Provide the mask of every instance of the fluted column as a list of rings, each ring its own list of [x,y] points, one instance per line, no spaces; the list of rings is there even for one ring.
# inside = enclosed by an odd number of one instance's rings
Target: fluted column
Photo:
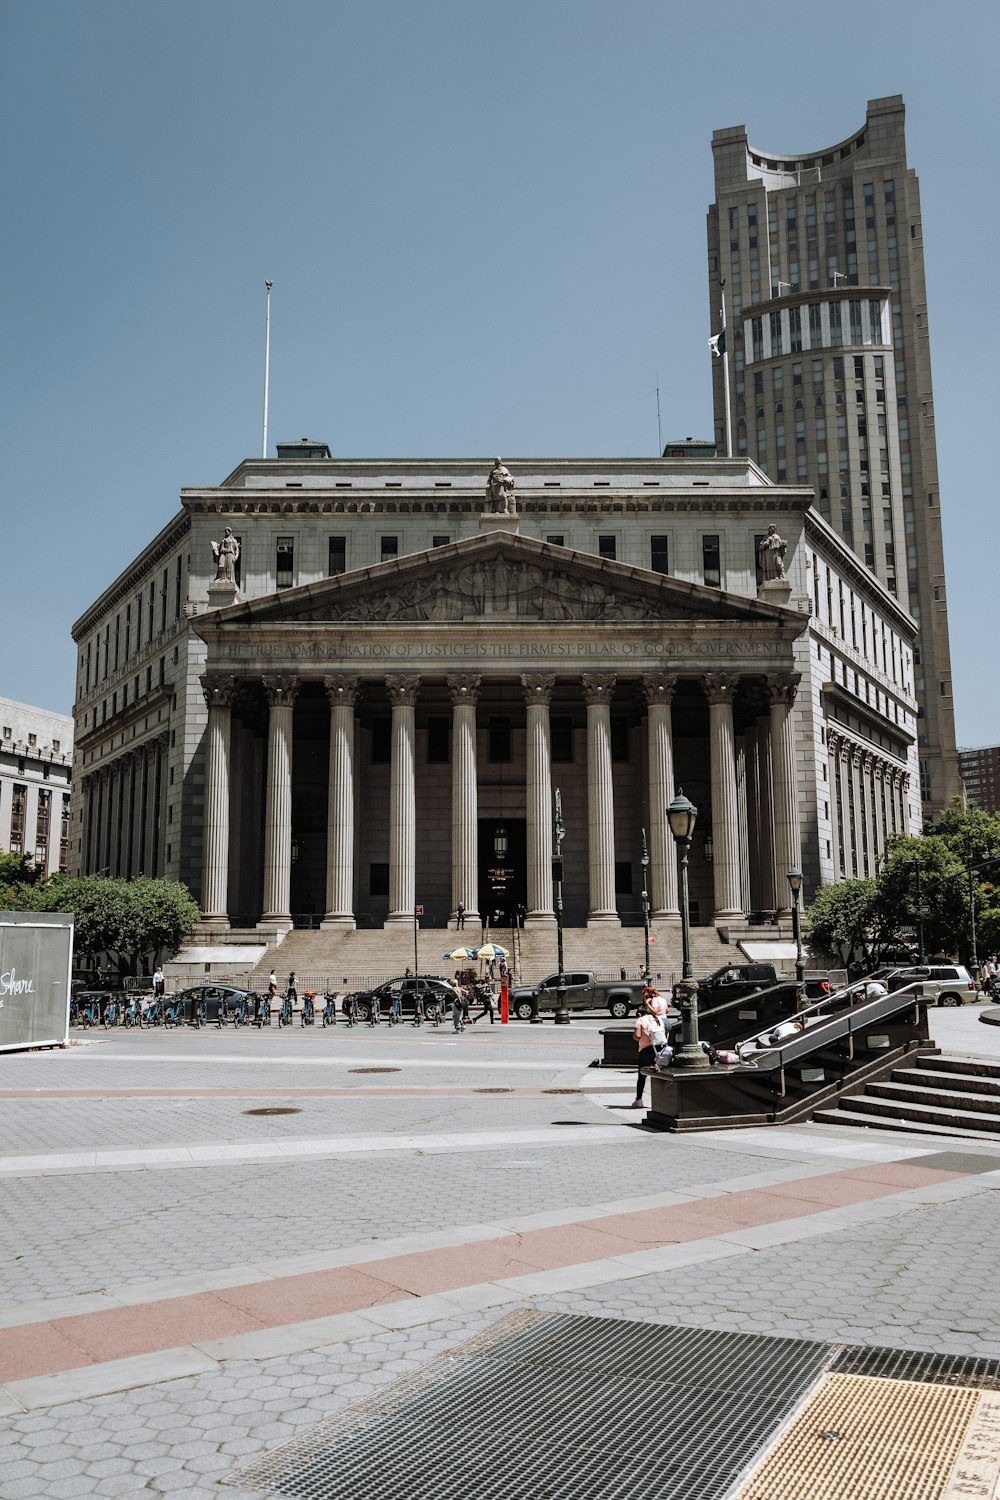
[[[330,747],[329,751],[325,914],[321,923],[322,928],[354,928],[356,924],[353,907],[355,834],[354,829],[355,788],[355,706],[358,694],[358,678],[350,674],[324,677],[324,685],[330,707]]]
[[[589,674],[581,677],[587,707],[589,900],[588,925],[620,924],[615,902],[614,815],[610,720],[610,711],[616,680],[612,674]]]
[[[758,758],[757,788],[758,792],[758,876],[760,887],[760,903],[762,911],[773,911],[777,903],[775,898],[772,845],[772,753],[769,711],[767,717],[758,717],[756,733]]]
[[[679,919],[676,848],[668,827],[667,809],[675,794],[674,779],[671,708],[678,677],[672,674],[645,674],[641,680],[647,707],[648,787],[651,919]]]
[[[741,904],[743,911],[748,913],[752,908],[749,867],[748,763],[747,746],[745,733],[735,737],[735,761],[737,804],[739,865],[740,869]]]
[[[202,919],[218,926],[228,926],[229,916],[227,905],[230,819],[230,762],[231,710],[236,688],[235,677],[206,674],[200,679],[208,710],[202,875]]]
[[[789,869],[801,867],[801,855],[796,778],[794,731],[792,710],[800,677],[798,673],[772,675],[767,680],[770,708],[772,767],[773,877],[776,910],[787,912],[791,911],[791,895],[787,877]]]
[[[386,682],[392,707],[390,796],[389,905],[387,924],[413,921],[415,901],[415,707],[420,681],[418,675],[388,675]]]
[[[264,868],[264,908],[260,925],[291,927],[290,903],[293,734],[293,710],[300,683],[293,677],[264,677],[263,683],[269,706]]]
[[[550,701],[555,678],[553,674],[527,674],[521,676],[526,702],[526,823],[527,845],[527,906],[526,925],[548,925],[554,923],[552,862],[553,854],[553,806],[551,778]]]
[[[712,824],[714,848],[713,865],[715,922],[726,922],[743,915],[741,887],[741,868],[739,810],[736,776],[733,700],[739,684],[739,676],[732,674],[707,674],[704,680],[705,693],[709,706]]]
[[[456,674],[446,678],[453,707],[452,732],[452,856],[451,911],[455,913],[460,902],[464,905],[466,918],[473,926],[479,922],[478,901],[478,786],[476,737],[477,729],[476,706],[481,679],[478,675]]]

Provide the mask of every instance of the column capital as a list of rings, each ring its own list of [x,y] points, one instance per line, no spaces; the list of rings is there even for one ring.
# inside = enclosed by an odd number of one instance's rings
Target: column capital
[[[478,674],[453,674],[445,677],[452,704],[456,707],[463,704],[475,706],[477,702],[482,679]]]
[[[617,679],[614,674],[583,674],[581,679],[585,701],[588,707],[598,705],[605,705],[610,706],[612,700]]]
[[[520,680],[524,689],[526,704],[531,705],[548,706],[555,681],[555,674],[522,674]]]
[[[238,679],[232,675],[205,673],[199,679],[207,705],[210,709],[214,707],[231,707],[238,689]]]
[[[301,685],[298,678],[291,676],[263,676],[262,681],[265,693],[270,707],[293,707]]]
[[[861,767],[865,760],[866,752],[859,746],[856,745],[851,747],[850,757],[853,763],[857,767]]]
[[[641,676],[642,690],[645,700],[648,705],[660,704],[669,707],[672,702],[678,681],[678,674],[654,673],[648,673]]]
[[[392,707],[415,707],[419,690],[420,676],[413,674],[394,674],[386,676],[385,681]]]
[[[794,704],[802,674],[796,672],[768,674],[765,678],[765,685],[769,704]]]
[[[703,678],[703,687],[707,700],[710,705],[726,704],[731,705],[740,681],[739,674],[707,673]]]
[[[357,702],[360,691],[358,675],[339,674],[324,676],[323,683],[331,708],[342,707],[348,707],[353,709]]]

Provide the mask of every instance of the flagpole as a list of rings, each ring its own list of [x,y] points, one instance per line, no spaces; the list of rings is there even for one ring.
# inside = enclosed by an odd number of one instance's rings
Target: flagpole
[[[723,357],[724,395],[725,405],[726,457],[732,457],[732,435],[731,412],[730,379],[728,348],[724,348]],[[725,287],[725,278],[720,281],[720,289],[722,334],[725,335],[727,326],[726,318]],[[728,344],[728,340],[723,339],[724,346]]]
[[[269,312],[270,294],[273,283],[269,280],[265,280],[266,296],[265,319],[265,348],[264,371],[264,385],[262,439],[262,460],[267,458],[268,407],[269,393]]]
[[[657,412],[658,444],[657,457],[661,457],[663,452],[660,403],[660,392],[658,370],[656,376],[656,400]]]

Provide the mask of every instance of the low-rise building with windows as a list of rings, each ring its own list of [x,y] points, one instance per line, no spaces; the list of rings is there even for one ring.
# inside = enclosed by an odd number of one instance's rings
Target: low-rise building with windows
[[[324,444],[279,444],[276,459],[243,461],[220,485],[182,490],[180,512],[74,625],[78,670],[72,858],[74,869],[169,875],[189,883],[213,928],[284,930],[295,924],[335,927],[411,922],[420,904],[425,925],[444,925],[456,910],[552,924],[555,797],[560,794],[565,921],[577,927],[640,919],[645,832],[652,923],[677,919],[677,873],[664,812],[678,786],[700,807],[690,871],[693,920],[732,927],[789,907],[788,869],[802,867],[806,886],[872,872],[888,835],[920,826],[911,616],[811,505],[811,490],[775,485],[749,460],[709,457],[695,445],[668,445],[664,459],[509,459],[516,494],[509,504],[486,495],[489,460],[340,460]]]

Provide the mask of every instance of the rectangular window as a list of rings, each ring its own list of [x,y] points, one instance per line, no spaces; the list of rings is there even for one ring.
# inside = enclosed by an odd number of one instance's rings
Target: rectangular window
[[[433,716],[428,718],[427,727],[427,763],[448,763],[450,756],[450,719],[443,716]]]
[[[392,535],[383,535],[380,539],[380,558],[382,562],[398,557],[398,536]]]
[[[568,715],[553,715],[550,722],[551,750],[551,758],[553,763],[568,763],[573,761],[572,717]]]
[[[626,718],[613,716],[610,722],[610,737],[611,757],[613,762],[627,762],[629,758],[629,745],[628,722]]]
[[[545,539],[548,544],[560,546],[565,546],[564,534],[553,534],[551,535],[547,535]]]
[[[512,724],[509,716],[491,716],[488,728],[489,760],[494,763],[506,763],[512,761]]]
[[[335,576],[346,572],[346,536],[330,536],[328,543],[328,576]]]
[[[287,536],[283,537],[279,536],[276,540],[276,576],[275,580],[277,589],[292,587],[294,580],[294,539]]]
[[[668,574],[669,570],[668,537],[662,536],[652,536],[650,540],[651,571]]]
[[[703,564],[703,581],[706,586],[721,587],[721,560],[720,537],[716,535],[703,535],[702,540]]]
[[[612,535],[599,535],[598,542],[598,552],[600,557],[614,560],[616,557],[616,538]]]
[[[449,545],[451,540],[450,535],[434,535],[432,538],[432,548],[436,548]]]
[[[389,863],[371,863],[369,874],[369,896],[389,896]]]
[[[372,719],[371,724],[371,763],[388,764],[391,759],[391,718],[384,716],[380,716]]]

